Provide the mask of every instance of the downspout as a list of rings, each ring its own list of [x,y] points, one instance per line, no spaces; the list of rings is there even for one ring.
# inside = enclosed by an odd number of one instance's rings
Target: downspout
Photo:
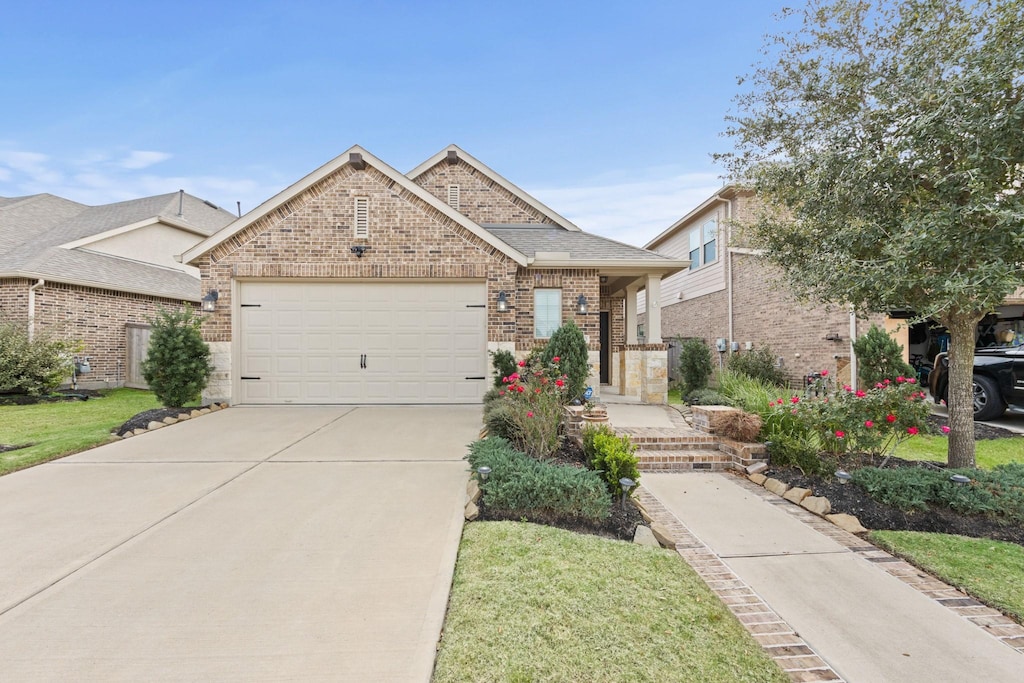
[[[30,341],[34,339],[35,317],[35,291],[45,284],[45,280],[41,277],[37,282],[30,286],[28,292],[28,337]]]
[[[858,364],[856,354],[854,350],[854,343],[857,338],[857,318],[855,310],[851,309],[850,314],[850,370],[851,372],[850,385],[853,391],[858,390]]]
[[[724,248],[726,263],[727,293],[727,315],[728,337],[729,344],[727,353],[732,354],[732,343],[734,339],[733,290],[731,243],[731,200],[716,196],[715,199],[720,202],[724,202],[726,210],[725,227],[723,234],[725,238]]]

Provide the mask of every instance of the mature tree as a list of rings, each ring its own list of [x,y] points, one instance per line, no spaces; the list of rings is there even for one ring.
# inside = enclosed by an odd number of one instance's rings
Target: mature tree
[[[1020,191],[1024,170],[1024,0],[907,0],[895,3],[864,0],[811,0],[805,9],[784,11],[780,19],[793,24],[766,40],[763,60],[745,80],[727,133],[735,143],[735,152],[721,155],[735,180],[749,184],[772,209],[759,216],[748,234],[771,262],[781,267],[795,293],[803,299],[851,306],[862,312],[910,308],[921,318],[932,317],[947,327],[951,335],[949,400],[950,420],[949,463],[956,466],[973,466],[972,371],[975,328],[980,319],[1024,283],[1024,192]]]

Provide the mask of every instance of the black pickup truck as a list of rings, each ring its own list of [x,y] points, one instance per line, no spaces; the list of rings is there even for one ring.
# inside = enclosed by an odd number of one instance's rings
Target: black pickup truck
[[[975,419],[983,421],[1000,417],[1007,409],[1024,413],[1024,345],[1015,347],[981,348],[975,349],[973,384],[973,406]],[[938,403],[948,398],[948,354],[942,353],[935,358],[934,368],[929,377],[929,385],[934,401]]]

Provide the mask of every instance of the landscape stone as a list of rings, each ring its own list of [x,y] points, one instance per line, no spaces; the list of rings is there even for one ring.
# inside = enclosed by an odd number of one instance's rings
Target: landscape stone
[[[211,412],[210,408],[202,408],[198,411],[200,415],[205,415],[210,413]]]
[[[815,514],[822,516],[828,515],[831,511],[831,505],[829,499],[826,497],[821,497],[811,496],[806,498],[801,502],[801,506]]]
[[[147,430],[142,428],[137,428],[131,433],[134,435],[139,436],[137,435],[145,434]]]
[[[746,467],[745,469],[748,475],[758,474],[768,469],[768,464],[765,462],[757,462]]]
[[[472,502],[466,503],[464,516],[467,521],[473,521],[479,517],[479,509],[477,505]]]
[[[660,544],[652,531],[649,527],[642,525],[638,525],[635,531],[633,542],[636,544],[653,547],[660,547]]]
[[[783,497],[787,500],[796,504],[800,504],[807,497],[811,496],[812,491],[806,488],[794,487],[786,491]]]
[[[845,531],[856,534],[865,532],[868,530],[862,526],[856,516],[843,513],[837,514],[828,514],[826,518]]]
[[[653,534],[662,546],[672,549],[675,549],[676,542],[670,531],[666,527],[656,522],[651,524],[650,528]]]
[[[190,413],[185,412],[178,414],[177,419],[178,421],[182,421],[186,420],[191,419],[191,417]]]
[[[189,413],[192,418],[202,415],[202,412],[198,409],[194,409]]]
[[[764,483],[764,487],[768,490],[780,496],[784,495],[789,487],[785,483],[773,478],[769,478]]]
[[[756,473],[748,475],[748,479],[754,483],[758,485],[763,485],[768,478],[764,475],[759,473]]]
[[[475,504],[479,501],[482,493],[476,478],[469,478],[467,485],[467,497],[468,501]]]
[[[169,425],[175,424],[179,421],[178,420],[177,418],[170,416],[166,416],[162,421],[164,424]]]
[[[165,423],[159,422],[154,420],[149,422],[147,426],[147,430],[154,430],[159,429],[167,425],[163,424]]]
[[[211,403],[208,409],[211,412],[217,411],[221,409],[220,405],[216,403]]]
[[[125,437],[123,437],[115,433],[111,433],[110,438],[113,440],[120,440]]]

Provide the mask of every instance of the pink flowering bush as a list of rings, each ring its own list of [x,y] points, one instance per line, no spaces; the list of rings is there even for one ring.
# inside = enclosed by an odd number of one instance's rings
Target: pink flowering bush
[[[901,441],[917,434],[923,429],[930,411],[924,392],[913,377],[898,376],[894,379],[884,379],[868,389],[855,391],[848,385],[832,392],[822,391],[823,387],[812,387],[811,396],[805,397],[777,398],[774,403],[773,415],[768,422],[780,423],[798,423],[805,435],[816,439],[821,450],[836,454],[851,452],[865,452],[874,455],[891,453]]]
[[[546,363],[539,357],[535,356],[527,361],[518,361],[517,371],[501,378],[497,401],[499,409],[512,428],[507,435],[517,449],[535,458],[548,458],[559,449],[561,438],[562,407],[566,400],[567,383],[565,374],[560,371],[560,358],[556,357]]]

